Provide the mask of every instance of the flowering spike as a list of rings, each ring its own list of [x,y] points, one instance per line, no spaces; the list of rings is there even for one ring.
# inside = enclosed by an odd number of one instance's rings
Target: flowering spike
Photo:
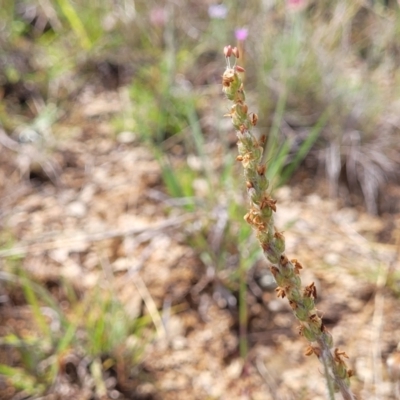
[[[327,377],[343,394],[344,399],[349,400],[355,399],[349,387],[349,377],[353,376],[353,371],[348,369],[343,359],[347,357],[346,353],[336,349],[332,354],[333,338],[324,325],[315,306],[315,301],[317,297],[317,290],[314,282],[302,289],[300,274],[302,266],[295,258],[291,260],[284,254],[285,248],[285,241],[284,234],[275,228],[273,213],[277,211],[276,200],[272,199],[268,188],[269,184],[265,174],[266,166],[263,162],[263,152],[266,139],[265,134],[258,141],[251,131],[251,127],[256,125],[258,118],[256,114],[249,113],[242,81],[239,73],[244,72],[244,68],[235,65],[231,68],[228,61],[228,66],[224,72],[222,82],[223,90],[227,97],[233,103],[229,115],[237,132],[239,154],[237,158],[243,166],[248,195],[250,202],[250,209],[244,217],[245,221],[256,231],[256,235],[265,256],[271,264],[271,272],[278,286],[276,292],[278,297],[287,298],[294,315],[301,324],[300,332],[310,343],[305,355],[316,355],[326,367]],[[225,57],[233,56],[239,59],[239,50],[227,45],[224,49]]]

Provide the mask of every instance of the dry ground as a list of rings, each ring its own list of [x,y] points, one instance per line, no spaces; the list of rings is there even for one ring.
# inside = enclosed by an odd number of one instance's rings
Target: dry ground
[[[276,298],[266,262],[260,260],[248,273],[250,321],[249,326],[250,352],[246,362],[238,357],[238,338],[237,313],[215,294],[225,292],[216,279],[207,276],[207,271],[195,250],[185,243],[185,232],[202,217],[203,209],[189,215],[168,205],[162,195],[160,168],[150,152],[132,135],[124,134],[114,137],[103,113],[105,105],[115,104],[118,110],[118,93],[108,92],[96,97],[87,94],[78,99],[68,121],[70,125],[63,139],[54,143],[52,151],[8,141],[3,134],[0,149],[0,207],[2,232],[16,239],[12,248],[1,252],[2,258],[14,254],[23,254],[23,267],[38,280],[55,288],[62,277],[73,283],[80,293],[89,293],[97,287],[113,289],[132,319],[150,313],[158,329],[144,351],[140,366],[148,378],[133,382],[120,376],[118,386],[128,399],[218,399],[225,400],[264,399],[324,399],[325,390],[321,366],[316,359],[303,356],[306,340],[298,336],[296,324],[285,301]],[[389,371],[386,361],[395,355],[400,338],[399,275],[400,265],[399,254],[400,214],[380,219],[353,208],[340,208],[337,202],[321,198],[317,184],[313,194],[304,195],[299,184],[294,188],[284,187],[278,191],[277,227],[285,229],[288,256],[298,258],[306,268],[301,274],[305,284],[315,281],[319,294],[318,307],[339,348],[349,354],[349,363],[356,373],[352,386],[361,399],[397,399],[400,371]],[[16,328],[17,321],[30,321],[29,311],[23,301],[3,291],[6,297],[0,307],[1,335]],[[68,388],[53,388],[53,394],[44,398],[91,399],[94,393],[76,386]],[[2,383],[3,398],[12,397]],[[116,386],[104,398],[117,396]],[[162,310],[162,322],[152,307]]]

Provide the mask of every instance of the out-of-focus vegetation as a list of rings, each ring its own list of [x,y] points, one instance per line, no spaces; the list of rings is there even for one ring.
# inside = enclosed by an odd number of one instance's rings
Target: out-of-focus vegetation
[[[8,133],[22,137],[45,136],[50,128],[57,138],[58,129],[72,99],[89,85],[111,90],[122,86],[128,89],[130,108],[114,115],[115,131],[131,130],[154,145],[156,152],[168,153],[168,146],[182,139],[197,156],[204,150],[199,134],[208,142],[228,133],[219,124],[215,110],[216,83],[220,80],[220,47],[235,40],[235,31],[243,27],[249,31],[240,45],[244,50],[244,66],[251,59],[246,77],[250,89],[257,88],[258,98],[252,99],[256,111],[261,115],[260,134],[268,135],[267,158],[274,163],[270,173],[277,185],[287,182],[311,149],[304,165],[313,175],[318,171],[325,171],[330,185],[331,195],[344,194],[362,194],[369,212],[379,212],[379,190],[388,180],[394,179],[398,168],[398,77],[399,52],[397,40],[399,21],[398,5],[393,2],[309,1],[252,1],[245,3],[227,1],[221,4],[190,1],[180,5],[171,2],[161,5],[155,1],[126,1],[122,2],[53,0],[7,2],[2,8],[0,79],[2,91],[1,123]],[[176,195],[187,195],[191,189],[175,187]]]
[[[218,5],[208,1],[102,0],[3,1],[0,12],[0,125],[9,136],[20,142],[29,142],[47,152],[72,129],[71,110],[74,99],[85,91],[116,91],[126,99],[126,107],[105,117],[111,120],[116,134],[130,131],[151,149],[160,163],[167,195],[180,199],[188,213],[200,205],[209,210],[210,219],[206,228],[191,232],[188,239],[205,264],[223,272],[229,290],[243,292],[244,271],[250,267],[256,256],[257,248],[249,239],[250,229],[242,224],[243,210],[237,197],[236,188],[235,141],[229,122],[221,124],[221,116],[228,111],[221,104],[220,81],[224,62],[221,51],[224,45],[237,43],[243,54],[241,65],[246,68],[246,87],[253,93],[249,101],[260,116],[258,135],[267,135],[266,156],[270,165],[268,172],[276,187],[305,175],[305,187],[317,176],[326,174],[330,195],[341,195],[350,205],[356,195],[362,195],[369,212],[379,213],[379,200],[385,184],[398,178],[400,155],[400,105],[399,44],[400,10],[396,2],[339,0],[297,1],[226,1]],[[53,384],[59,370],[69,364],[63,358],[71,346],[88,355],[93,377],[99,376],[98,369],[118,362],[132,366],[139,352],[134,339],[146,321],[129,321],[112,295],[87,298],[84,303],[68,297],[69,313],[59,309],[47,292],[16,271],[0,279],[23,290],[26,301],[31,305],[40,333],[39,337],[7,335],[1,344],[13,347],[19,355],[17,366],[0,366],[0,373],[10,378],[15,386],[31,395],[40,395]],[[50,310],[52,320],[59,324],[55,334],[43,319],[43,308]],[[105,391],[100,378],[96,384],[98,395]],[[243,37],[235,39],[237,29],[248,30]],[[213,219],[221,221],[221,209],[226,215],[221,228]],[[218,239],[212,246],[207,238],[213,235]],[[66,288],[67,297],[75,294]],[[241,265],[239,272],[232,266]]]

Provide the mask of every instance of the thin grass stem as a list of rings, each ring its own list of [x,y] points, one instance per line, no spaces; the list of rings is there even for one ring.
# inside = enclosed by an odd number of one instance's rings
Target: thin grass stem
[[[244,359],[246,358],[248,351],[247,327],[248,321],[247,295],[246,267],[246,263],[242,259],[239,267],[240,269],[239,274],[239,342],[240,356]]]

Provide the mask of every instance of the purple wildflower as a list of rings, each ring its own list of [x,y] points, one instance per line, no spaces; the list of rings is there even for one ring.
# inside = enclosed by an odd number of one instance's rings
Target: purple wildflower
[[[208,13],[210,18],[215,19],[225,19],[227,15],[227,7],[223,4],[213,4],[215,5],[210,5],[208,8]]]
[[[235,30],[235,36],[238,41],[245,41],[248,35],[248,29],[246,28],[240,28]]]

